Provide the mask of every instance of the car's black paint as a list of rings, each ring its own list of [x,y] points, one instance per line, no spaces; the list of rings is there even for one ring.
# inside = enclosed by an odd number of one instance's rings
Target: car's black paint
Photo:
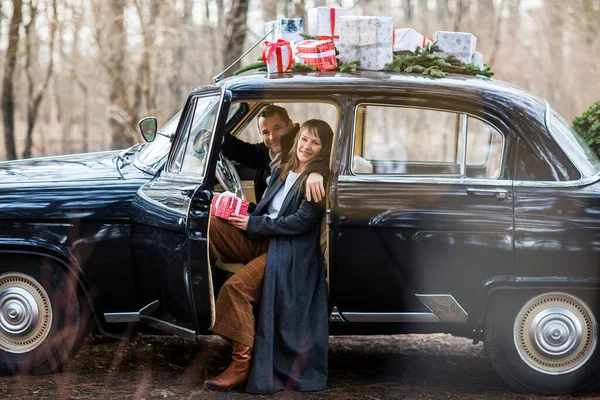
[[[411,75],[362,72],[354,74],[318,73],[288,77],[242,76],[193,90],[190,95],[226,90],[225,103],[245,101],[318,100],[335,103],[339,110],[339,122],[329,190],[331,210],[330,241],[330,301],[342,311],[379,312],[427,312],[414,293],[451,293],[471,316],[482,314],[486,300],[479,297],[486,280],[496,276],[598,278],[600,224],[597,217],[600,210],[600,185],[549,187],[527,186],[527,181],[565,182],[580,179],[580,173],[549,133],[545,123],[546,104],[509,84],[481,78],[452,77],[439,79]],[[130,163],[136,148],[120,157],[118,151],[0,163],[0,251],[33,251],[57,258],[78,275],[104,330],[112,330],[102,317],[104,312],[134,311],[159,298],[163,312],[198,330],[210,327],[214,296],[206,252],[208,216],[217,147],[211,152],[209,175],[202,185],[185,181],[161,168],[155,177],[139,170]],[[350,169],[355,111],[360,103],[379,103],[434,108],[469,114],[485,120],[503,133],[506,142],[499,187],[507,192],[506,198],[472,196],[465,188],[479,189],[477,185],[377,182],[366,183],[344,179],[353,175]],[[225,126],[222,115],[216,135],[218,140]],[[475,326],[481,321],[470,318],[468,324]],[[525,184],[513,187],[514,179]]]

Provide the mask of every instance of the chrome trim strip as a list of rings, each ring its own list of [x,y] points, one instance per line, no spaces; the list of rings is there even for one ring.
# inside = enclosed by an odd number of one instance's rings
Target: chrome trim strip
[[[47,156],[37,157],[26,159],[28,161],[44,160],[48,160],[52,161],[56,159],[59,159],[71,157],[79,155],[83,155],[87,156],[92,155],[99,155],[113,153],[115,157],[123,150],[128,150],[126,149],[117,149],[113,150],[107,150],[94,152],[82,153],[66,154],[51,156]],[[0,161],[0,166],[7,164],[19,163],[24,159],[17,159],[15,160]]]
[[[499,187],[508,187],[512,186],[519,187],[534,187],[563,188],[578,187],[592,184],[600,180],[600,172],[593,176],[573,181],[549,181],[545,182],[537,181],[521,181],[499,180],[488,180],[472,178],[443,178],[440,176],[403,176],[369,175],[339,175],[338,182],[363,183],[375,183],[379,182],[394,183],[427,183],[445,185],[455,184],[488,186]]]
[[[342,175],[338,177],[338,181],[342,182],[363,183],[373,183],[384,182],[391,183],[395,182],[400,183],[428,183],[446,185],[453,184],[476,185],[480,185],[498,187],[512,187],[513,181],[509,180],[492,180],[472,178],[442,178],[439,176],[397,176],[375,175]]]
[[[451,294],[415,294],[419,299],[432,313],[438,317],[440,322],[457,322],[459,323],[468,321],[468,314]]]
[[[548,182],[540,181],[514,181],[514,187],[528,187],[567,188],[585,186],[592,184],[600,180],[600,171],[598,173],[592,176],[587,177],[572,181],[546,181]]]
[[[348,322],[387,322],[394,323],[417,322],[440,322],[439,318],[432,313],[421,313],[417,312],[413,313],[407,312],[403,313],[401,312],[397,313],[389,312],[370,313],[366,312],[343,312],[342,315]]]
[[[466,177],[466,163],[467,141],[467,121],[468,117],[466,114],[462,113],[460,116],[462,120],[462,154],[460,168],[460,174],[462,178]]]
[[[11,186],[15,185],[20,186],[34,186],[40,184],[45,184],[49,186],[59,186],[69,184],[73,184],[77,185],[83,182],[122,181],[126,181],[128,180],[118,177],[100,177],[98,178],[89,178],[73,180],[72,179],[58,180],[39,180],[17,181],[4,181],[0,182],[0,186],[10,185]],[[135,180],[133,179],[128,181],[131,182]]]

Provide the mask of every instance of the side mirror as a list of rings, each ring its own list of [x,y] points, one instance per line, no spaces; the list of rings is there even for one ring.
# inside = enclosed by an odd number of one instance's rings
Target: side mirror
[[[147,117],[139,120],[139,128],[142,136],[147,142],[151,142],[155,139],[157,132],[157,119],[154,117]]]

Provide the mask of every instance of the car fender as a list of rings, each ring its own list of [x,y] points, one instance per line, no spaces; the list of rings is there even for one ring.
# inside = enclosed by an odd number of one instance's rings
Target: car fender
[[[502,275],[488,278],[482,282],[478,289],[477,296],[477,308],[473,310],[471,315],[476,326],[476,339],[481,339],[480,335],[482,330],[486,312],[491,298],[497,294],[513,291],[521,291],[525,290],[540,291],[574,291],[583,292],[587,291],[591,292],[600,290],[600,279],[585,277],[543,276],[536,277],[528,276]]]
[[[52,243],[46,240],[39,239],[8,238],[0,238],[0,257],[4,254],[11,254],[34,255],[48,258],[55,261],[71,274],[74,276],[81,291],[84,295],[86,299],[91,312],[98,328],[103,335],[114,337],[119,337],[105,331],[103,327],[104,322],[98,315],[88,290],[88,286],[83,271],[75,258],[66,247],[56,243]],[[0,275],[4,272],[0,270]]]

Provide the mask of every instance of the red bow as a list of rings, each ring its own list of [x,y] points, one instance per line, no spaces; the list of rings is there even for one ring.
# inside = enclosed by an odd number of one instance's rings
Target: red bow
[[[274,51],[276,53],[277,61],[277,68],[279,73],[287,71],[291,68],[293,60],[293,56],[291,47],[289,41],[280,38],[277,42],[273,42],[265,41],[263,50],[262,55],[262,59],[267,65]],[[287,65],[284,69],[283,62],[282,48],[288,48],[288,58]]]

